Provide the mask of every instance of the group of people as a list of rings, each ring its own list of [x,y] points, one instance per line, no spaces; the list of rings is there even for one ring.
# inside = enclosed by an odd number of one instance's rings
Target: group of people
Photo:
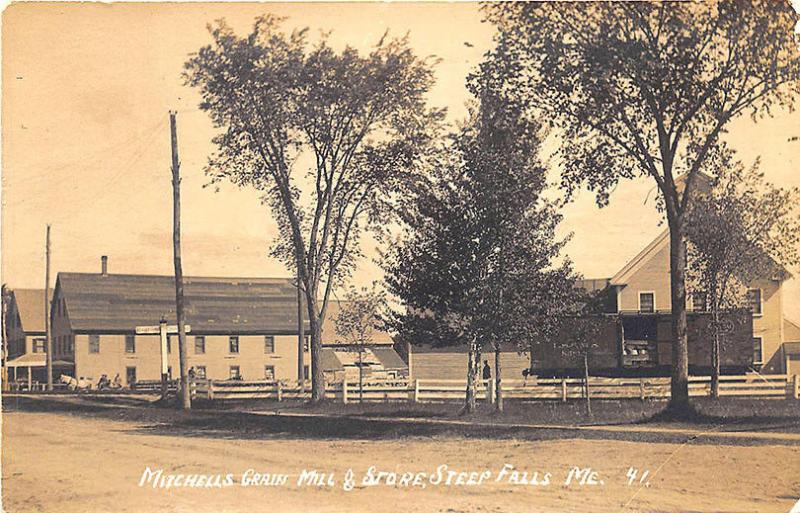
[[[110,380],[106,374],[102,374],[98,381],[97,386],[96,385],[97,390],[110,389],[117,389],[122,388],[122,384],[121,379],[118,372],[113,379],[114,380]]]

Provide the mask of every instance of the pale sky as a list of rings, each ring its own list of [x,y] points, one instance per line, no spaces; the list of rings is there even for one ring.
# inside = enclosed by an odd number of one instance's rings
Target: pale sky
[[[20,3],[5,9],[2,20],[2,281],[13,287],[43,287],[45,223],[52,224],[52,276],[59,271],[97,272],[101,255],[109,255],[109,272],[168,274],[172,273],[170,160],[168,110],[177,109],[182,188],[183,266],[186,275],[235,276],[287,276],[287,270],[266,255],[276,227],[254,191],[222,186],[220,193],[205,187],[204,165],[213,148],[210,141],[214,131],[206,114],[197,110],[197,92],[182,85],[180,73],[188,55],[211,41],[205,25],[222,16],[241,34],[249,30],[255,16],[269,12],[287,17],[286,28],[309,26],[314,37],[322,30],[332,30],[333,45],[349,44],[366,53],[388,28],[397,37],[409,33],[412,45],[420,55],[435,55],[443,60],[435,67],[437,83],[430,95],[430,104],[449,108],[451,121],[464,116],[467,94],[463,80],[491,45],[493,28],[483,23],[476,4],[378,4],[60,4]],[[623,182],[611,196],[611,206],[598,210],[590,193],[584,191],[566,210],[562,233],[575,232],[566,252],[586,277],[610,277],[664,229],[655,210],[652,179]],[[777,112],[775,117],[755,124],[747,117],[732,124],[728,140],[747,164],[760,155],[767,179],[783,186],[800,186],[800,142],[788,142],[789,137],[800,135],[800,119],[796,113]],[[800,320],[800,287],[795,279],[785,287],[786,314]],[[367,258],[360,264],[355,284],[361,285],[380,278],[380,269]]]

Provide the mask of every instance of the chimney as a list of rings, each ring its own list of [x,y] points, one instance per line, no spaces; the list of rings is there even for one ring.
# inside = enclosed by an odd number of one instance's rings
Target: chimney
[[[102,256],[101,257],[101,275],[104,276],[108,276],[108,257],[104,255]]]

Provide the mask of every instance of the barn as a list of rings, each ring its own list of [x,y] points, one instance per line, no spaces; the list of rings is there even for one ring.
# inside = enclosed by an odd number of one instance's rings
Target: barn
[[[51,310],[55,357],[72,362],[74,375],[95,382],[105,373],[111,380],[118,374],[123,384],[129,385],[140,380],[160,379],[161,350],[159,336],[136,334],[136,327],[157,325],[162,318],[172,324],[176,323],[174,278],[170,276],[119,274],[108,273],[105,259],[100,273],[58,273]],[[187,336],[188,365],[194,368],[197,376],[215,379],[298,379],[298,348],[297,289],[290,278],[239,278],[185,277],[184,284],[186,321],[192,329]],[[168,365],[173,376],[177,376],[179,367],[177,335],[168,338]],[[307,321],[303,331],[309,332]],[[304,371],[308,373],[307,362]]]

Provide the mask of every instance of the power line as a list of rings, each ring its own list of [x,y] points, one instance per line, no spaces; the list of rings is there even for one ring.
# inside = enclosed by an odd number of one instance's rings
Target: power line
[[[145,140],[141,141],[140,145],[136,147],[128,165],[122,167],[109,178],[96,184],[92,187],[81,187],[83,185],[77,177],[69,177],[77,182],[73,187],[67,189],[67,192],[72,191],[80,187],[85,191],[90,193],[94,192],[93,204],[95,205],[109,197],[109,187],[114,184],[126,173],[136,165],[155,139],[158,134],[158,130],[166,123],[162,119],[151,131]],[[36,203],[38,196],[34,195],[30,195],[24,199],[16,202],[5,203],[3,207],[7,209],[13,207],[14,213],[27,208],[38,208],[41,206]],[[63,215],[65,211],[61,210],[61,219],[72,217],[76,213],[86,211],[79,202],[72,201],[72,209],[66,211],[66,215]]]

